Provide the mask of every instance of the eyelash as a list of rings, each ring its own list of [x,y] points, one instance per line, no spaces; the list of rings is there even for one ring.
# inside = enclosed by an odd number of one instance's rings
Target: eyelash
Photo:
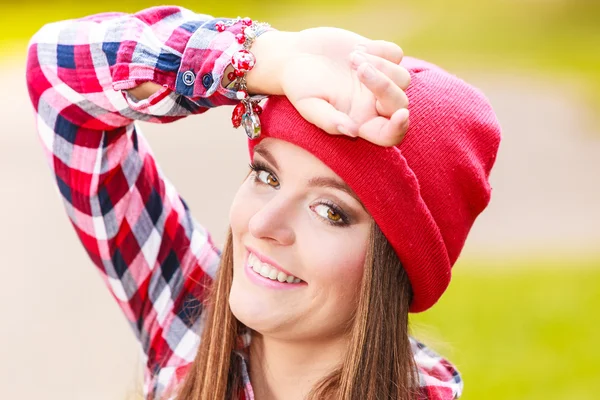
[[[318,217],[325,222],[333,226],[342,227],[348,226],[350,223],[350,221],[346,214],[335,204],[328,200],[324,200],[316,205],[323,205],[328,207],[336,214],[340,215],[341,219],[341,222],[335,222],[323,217],[319,215]],[[266,184],[259,179],[259,172],[264,171],[271,175],[276,176],[268,166],[260,161],[255,160],[249,164],[249,167],[252,172],[252,181],[257,184],[261,184],[271,186]]]

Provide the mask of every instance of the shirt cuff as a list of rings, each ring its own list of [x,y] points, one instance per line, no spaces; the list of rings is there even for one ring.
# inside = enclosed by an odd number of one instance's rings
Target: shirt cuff
[[[236,41],[235,35],[243,32],[244,26],[241,22],[229,27],[224,32],[218,32],[215,26],[217,22],[228,22],[228,20],[220,19],[214,19],[202,25],[190,38],[184,51],[180,67],[177,74],[175,91],[180,94],[193,99],[211,97],[210,101],[213,105],[234,104],[238,102],[235,90],[225,88],[220,84],[225,70],[230,63],[234,53],[244,47]],[[256,30],[257,37],[273,28],[257,25]],[[216,92],[221,96],[213,96]]]

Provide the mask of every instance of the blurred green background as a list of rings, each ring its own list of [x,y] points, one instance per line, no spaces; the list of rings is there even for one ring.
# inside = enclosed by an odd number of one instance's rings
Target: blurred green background
[[[600,90],[600,2],[593,0],[459,0],[455,1],[435,0],[403,1],[376,0],[372,1],[306,0],[299,2],[267,0],[251,0],[235,2],[217,1],[200,2],[183,0],[175,4],[215,16],[251,15],[258,19],[270,21],[284,20],[284,29],[315,26],[315,22],[331,23],[372,37],[373,28],[387,39],[398,41],[409,54],[422,57],[434,54],[447,65],[461,65],[473,63],[477,66],[500,66],[510,69],[533,69],[538,72],[574,76],[590,84],[588,95],[595,97]],[[13,46],[16,40],[25,41],[42,25],[49,21],[76,17],[108,10],[133,12],[149,6],[167,4],[156,1],[107,0],[100,2],[74,2],[60,0],[54,1],[1,2],[2,10],[0,17],[0,39],[5,46]]]
[[[414,334],[456,362],[465,377],[464,399],[533,399],[538,400],[599,399],[600,351],[597,341],[600,336],[600,243],[593,239],[580,246],[562,248],[554,244],[537,244],[530,249],[492,251],[474,246],[456,266],[452,285],[439,304],[427,313],[413,317]],[[320,25],[330,25],[350,29],[368,37],[392,40],[401,45],[407,54],[438,63],[451,70],[467,71],[475,76],[499,74],[494,84],[504,87],[518,99],[519,93],[515,86],[533,79],[545,81],[540,98],[548,93],[560,97],[563,88],[589,109],[585,116],[596,118],[600,95],[600,1],[567,0],[458,0],[454,1],[428,0],[395,2],[387,1],[316,1],[290,2],[264,0],[236,2],[202,2],[180,1],[176,3],[199,12],[220,16],[247,15],[270,22],[277,28],[291,30]],[[135,11],[161,2],[139,1],[68,2],[63,0],[50,2],[33,1],[3,4],[0,16],[1,61],[23,59],[25,42],[45,22],[107,11]],[[590,186],[600,186],[600,163],[586,164]],[[587,125],[592,136],[600,131],[595,118]],[[594,224],[586,235],[596,235],[598,226]],[[512,217],[508,206],[504,217],[496,215],[499,220]],[[593,211],[600,206],[590,200],[587,204]],[[541,154],[531,153],[530,159],[533,164]],[[505,139],[510,142],[511,131],[504,130]],[[587,143],[597,146],[597,140],[591,137]],[[502,182],[494,194],[502,195]],[[551,189],[542,199],[553,197]]]

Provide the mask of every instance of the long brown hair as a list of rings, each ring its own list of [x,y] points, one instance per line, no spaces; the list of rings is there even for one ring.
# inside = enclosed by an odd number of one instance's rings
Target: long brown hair
[[[415,397],[417,381],[416,370],[408,336],[408,311],[412,295],[410,283],[393,249],[377,226],[373,224],[370,236],[363,277],[357,304],[357,311],[349,332],[351,338],[348,350],[339,367],[318,383],[309,394],[308,399],[375,400],[409,400]],[[205,323],[198,352],[185,380],[178,390],[177,398],[188,400],[237,400],[242,387],[240,363],[234,351],[238,335],[246,328],[234,316],[230,310],[228,300],[233,277],[233,252],[230,231],[223,250],[220,268],[208,298]]]

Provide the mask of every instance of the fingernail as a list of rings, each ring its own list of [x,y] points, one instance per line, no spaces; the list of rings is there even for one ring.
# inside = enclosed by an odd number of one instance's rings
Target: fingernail
[[[409,121],[409,110],[407,109],[402,109],[397,112],[400,114],[401,114],[401,119],[403,120],[402,125],[403,127],[407,125]]]
[[[375,80],[376,76],[376,72],[373,66],[369,64],[367,64],[363,71],[363,76],[365,80],[371,81]]]
[[[337,128],[338,132],[343,135],[352,137],[356,137],[357,135],[352,134],[349,130],[349,129],[342,125],[338,125]]]
[[[349,131],[344,126],[340,125],[338,125],[337,128],[338,132],[343,135],[349,135]]]
[[[367,61],[365,56],[358,51],[354,51],[351,55],[351,60],[352,66],[355,70],[356,69],[363,63]]]

